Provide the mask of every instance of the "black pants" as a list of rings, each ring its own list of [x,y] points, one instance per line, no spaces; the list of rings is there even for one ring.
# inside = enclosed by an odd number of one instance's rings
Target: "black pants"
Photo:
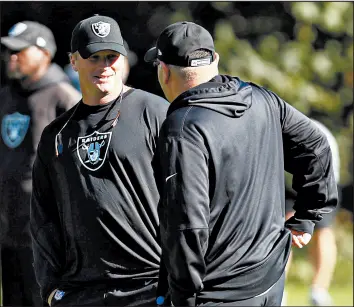
[[[33,256],[31,248],[13,248],[1,247],[1,262],[2,272],[3,306],[43,306],[42,300],[40,296],[39,286],[36,281],[33,266]]]
[[[237,301],[226,303],[209,303],[199,305],[201,306],[230,306],[228,307],[235,306],[281,306],[281,303],[284,289],[285,281],[285,272],[281,277],[273,286],[269,291],[256,297],[244,300]]]
[[[52,307],[65,306],[141,306],[147,307],[148,306],[156,306],[155,299],[156,301],[156,292],[157,284],[155,281],[150,284],[150,283],[146,286],[134,286],[130,285],[128,280],[124,288],[111,289],[101,286],[82,288],[60,288],[62,295],[58,296],[54,295],[51,304]]]

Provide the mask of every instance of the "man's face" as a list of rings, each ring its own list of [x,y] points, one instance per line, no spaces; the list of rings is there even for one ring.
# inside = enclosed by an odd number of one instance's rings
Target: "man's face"
[[[82,58],[79,53],[75,53],[72,57],[71,60],[74,70],[78,71],[80,82],[80,87],[83,92],[92,93],[98,91],[102,93],[107,94],[114,92],[121,85],[125,67],[124,64],[124,56],[123,56],[117,52],[109,50],[104,50],[92,54],[89,58],[85,59]]]
[[[45,54],[43,50],[35,46],[31,46],[25,49],[18,51],[5,50],[5,59],[7,71],[7,74],[10,79],[20,79],[24,77],[28,77],[34,75],[38,70],[43,63],[45,58]]]

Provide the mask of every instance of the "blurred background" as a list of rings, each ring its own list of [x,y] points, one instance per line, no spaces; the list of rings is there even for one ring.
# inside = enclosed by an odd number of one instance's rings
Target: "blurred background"
[[[102,2],[13,2],[0,2],[1,24],[1,36],[6,36],[11,26],[20,21],[27,20],[37,21],[46,25],[54,32],[58,47],[54,61],[71,74],[67,53],[70,49],[71,32],[77,22],[96,13],[113,17],[118,21],[124,38],[129,47],[130,72],[127,84],[164,96],[158,84],[155,68],[145,63],[142,58],[147,49],[154,45],[158,35],[163,28],[174,22],[184,20],[193,21],[208,29],[215,39],[216,50],[221,56],[220,65],[221,73],[237,76],[246,81],[251,81],[272,90],[306,115],[318,118],[326,125],[336,138],[340,153],[340,184],[342,192],[341,209],[338,214],[334,225],[338,247],[338,259],[330,292],[336,306],[353,306],[353,106],[353,2],[169,2]],[[305,249],[295,250],[294,259],[287,284],[288,305],[308,306],[308,289],[312,276],[312,270],[307,258]],[[2,61],[0,85],[4,86],[7,82]],[[286,174],[288,183],[291,178]]]

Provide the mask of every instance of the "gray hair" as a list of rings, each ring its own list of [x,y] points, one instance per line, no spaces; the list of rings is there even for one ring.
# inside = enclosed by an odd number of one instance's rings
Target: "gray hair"
[[[184,80],[188,82],[193,80],[199,77],[198,75],[206,70],[210,70],[212,64],[204,66],[194,67],[184,67],[168,64],[167,65],[168,67]],[[204,49],[199,49],[190,54],[190,58],[196,59],[200,59],[212,56],[212,52],[208,50]]]

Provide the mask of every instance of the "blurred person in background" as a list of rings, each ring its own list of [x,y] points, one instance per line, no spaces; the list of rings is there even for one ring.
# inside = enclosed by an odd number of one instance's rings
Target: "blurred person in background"
[[[80,95],[71,85],[62,69],[52,61],[57,49],[55,39],[51,30],[44,25],[33,21],[24,21],[16,24],[10,29],[7,37],[1,37],[3,59],[6,65],[7,84],[0,92],[1,105],[0,110],[1,131],[0,144],[0,233],[3,299],[3,304],[9,306],[38,306],[42,305],[38,286],[34,277],[32,251],[29,230],[30,203],[32,187],[32,168],[41,134],[45,126],[80,100]]]
[[[337,249],[333,225],[338,208],[338,207],[329,214],[324,215],[323,219],[316,224],[311,243],[308,247],[309,257],[314,269],[314,274],[311,285],[309,296],[312,306],[328,306],[332,305],[332,300],[329,293],[329,289],[335,268],[336,264]],[[340,163],[339,148],[336,139],[326,126],[313,118],[311,118],[316,125],[326,136],[330,146],[332,155],[333,167],[335,179],[339,193],[340,195],[339,179],[340,181]],[[296,200],[296,193],[292,188],[287,186],[286,189],[286,200],[285,204],[286,216],[285,215],[286,220],[290,218],[294,215],[293,205]],[[292,253],[290,254],[286,270],[286,274],[288,275],[292,260]],[[286,306],[286,301],[287,295],[285,291],[282,306]]]
[[[171,103],[166,118],[160,132],[158,147],[161,173],[157,178],[161,196],[159,207],[160,229],[163,258],[168,275],[168,281],[172,304],[176,306],[280,306],[284,287],[285,268],[292,244],[300,249],[310,241],[315,223],[321,220],[323,215],[333,210],[337,204],[337,189],[333,172],[331,151],[326,137],[309,118],[288,104],[273,92],[252,83],[245,82],[236,77],[220,75],[218,69],[219,55],[215,52],[213,38],[205,28],[190,22],[179,22],[166,27],[159,36],[156,45],[145,54],[145,61],[155,63],[159,82],[166,97]],[[284,169],[293,174],[293,185],[298,193],[294,215],[284,225],[285,211],[285,198]]]
[[[118,23],[111,17],[96,15],[78,22],[72,33],[70,58],[73,69],[78,72],[82,99],[76,106],[46,127],[42,135],[33,172],[33,190],[31,208],[31,232],[33,240],[35,273],[40,286],[43,299],[51,306],[77,305],[144,306],[154,305],[161,254],[157,208],[159,196],[154,177],[156,171],[154,159],[160,127],[165,118],[168,105],[165,99],[147,92],[124,85],[127,53]]]

